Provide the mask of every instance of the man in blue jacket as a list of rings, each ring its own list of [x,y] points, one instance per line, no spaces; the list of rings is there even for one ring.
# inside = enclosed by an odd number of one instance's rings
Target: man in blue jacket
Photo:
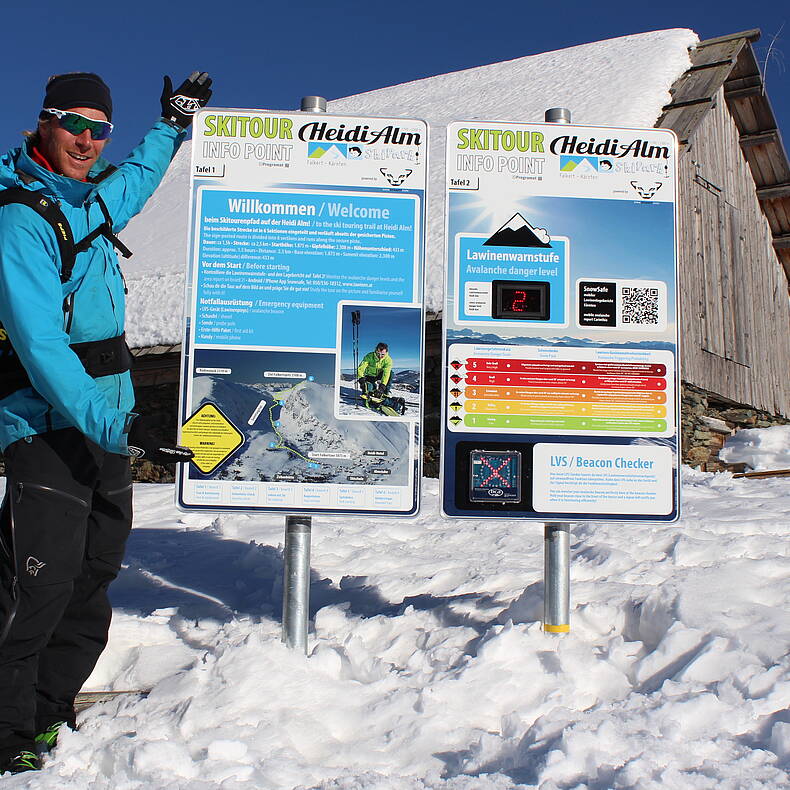
[[[112,130],[112,99],[107,85],[94,73],[61,74],[49,79],[37,129],[22,146],[0,158],[0,443],[6,467],[6,494],[0,514],[0,773],[40,769],[40,755],[55,743],[59,726],[75,726],[74,700],[106,644],[111,612],[106,590],[119,571],[132,518],[129,456],[143,456],[158,464],[190,460],[190,450],[153,438],[145,421],[135,413],[129,354],[124,339],[124,284],[114,247],[128,253],[116,234],[138,213],[156,188],[183,139],[195,111],[206,104],[211,94],[208,74],[195,72],[175,92],[168,77],[161,98],[163,115],[124,162],[114,168],[100,156]],[[53,219],[53,202],[62,212]]]

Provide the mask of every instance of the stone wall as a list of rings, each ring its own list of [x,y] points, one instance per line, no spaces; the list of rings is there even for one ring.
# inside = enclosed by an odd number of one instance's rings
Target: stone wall
[[[741,472],[746,468],[744,464],[726,464],[719,460],[719,453],[727,438],[738,430],[746,428],[761,428],[790,423],[788,419],[744,406],[730,403],[684,382],[681,389],[681,437],[683,462],[704,471],[725,471]]]

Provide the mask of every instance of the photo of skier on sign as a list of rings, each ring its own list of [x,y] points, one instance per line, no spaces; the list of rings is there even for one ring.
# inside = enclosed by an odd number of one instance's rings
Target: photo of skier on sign
[[[419,419],[421,379],[419,348],[422,326],[421,309],[411,306],[357,303],[343,304],[338,323],[340,335],[338,354],[336,415],[342,419],[381,420]]]
[[[383,342],[379,342],[374,350],[365,355],[357,368],[357,374],[361,392],[361,400],[366,407],[386,415],[403,415],[405,411],[405,401],[402,397],[390,397],[390,382],[392,374],[392,359],[389,354],[389,346]]]

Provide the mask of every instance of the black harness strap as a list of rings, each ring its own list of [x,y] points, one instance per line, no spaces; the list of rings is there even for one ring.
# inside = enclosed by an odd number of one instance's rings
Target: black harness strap
[[[96,194],[96,200],[103,214],[105,221],[74,246],[75,255],[88,249],[95,239],[101,236],[107,238],[120,253],[126,258],[131,257],[133,253],[126,247],[114,233],[112,229],[112,219],[107,208],[105,203],[99,194]]]
[[[0,207],[15,203],[27,206],[38,213],[52,228],[56,237],[61,263],[60,281],[65,284],[71,277],[77,254],[88,249],[96,238],[104,235],[125,258],[131,257],[132,253],[117,237],[112,230],[112,219],[105,203],[99,194],[95,196],[105,221],[75,245],[70,224],[58,204],[40,191],[34,191],[19,186],[0,190]],[[125,341],[125,335],[121,334],[115,338],[74,344],[70,346],[80,359],[88,374],[95,378],[124,372],[130,370],[133,359]],[[0,400],[21,389],[32,386],[29,377],[12,347],[6,332],[0,343]],[[73,315],[74,296],[76,292],[72,292],[63,302],[66,333],[70,332]],[[24,183],[29,184],[35,179],[24,171],[16,170],[17,174]],[[102,175],[108,174],[114,170],[109,168]]]
[[[61,261],[61,270],[60,279],[63,284],[70,279],[76,257],[76,253],[71,228],[65,216],[56,202],[48,198],[41,191],[33,191],[20,187],[11,187],[0,191],[0,206],[4,206],[14,203],[18,203],[29,207],[35,211],[52,227],[56,237]]]

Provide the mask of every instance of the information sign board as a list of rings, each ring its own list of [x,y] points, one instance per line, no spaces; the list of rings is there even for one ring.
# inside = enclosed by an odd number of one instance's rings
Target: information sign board
[[[447,140],[447,278],[446,282],[442,446],[444,512],[453,516],[521,517],[544,521],[601,519],[667,521],[678,519],[678,418],[676,200],[677,139],[671,131],[475,121],[450,124]]]
[[[424,208],[428,127],[423,121],[248,110],[206,109],[196,113],[192,146],[190,235],[180,413],[182,442],[195,451],[195,461],[179,468],[177,494],[181,508],[263,510],[293,513],[362,513],[413,514],[419,506],[420,426],[422,407]]]

